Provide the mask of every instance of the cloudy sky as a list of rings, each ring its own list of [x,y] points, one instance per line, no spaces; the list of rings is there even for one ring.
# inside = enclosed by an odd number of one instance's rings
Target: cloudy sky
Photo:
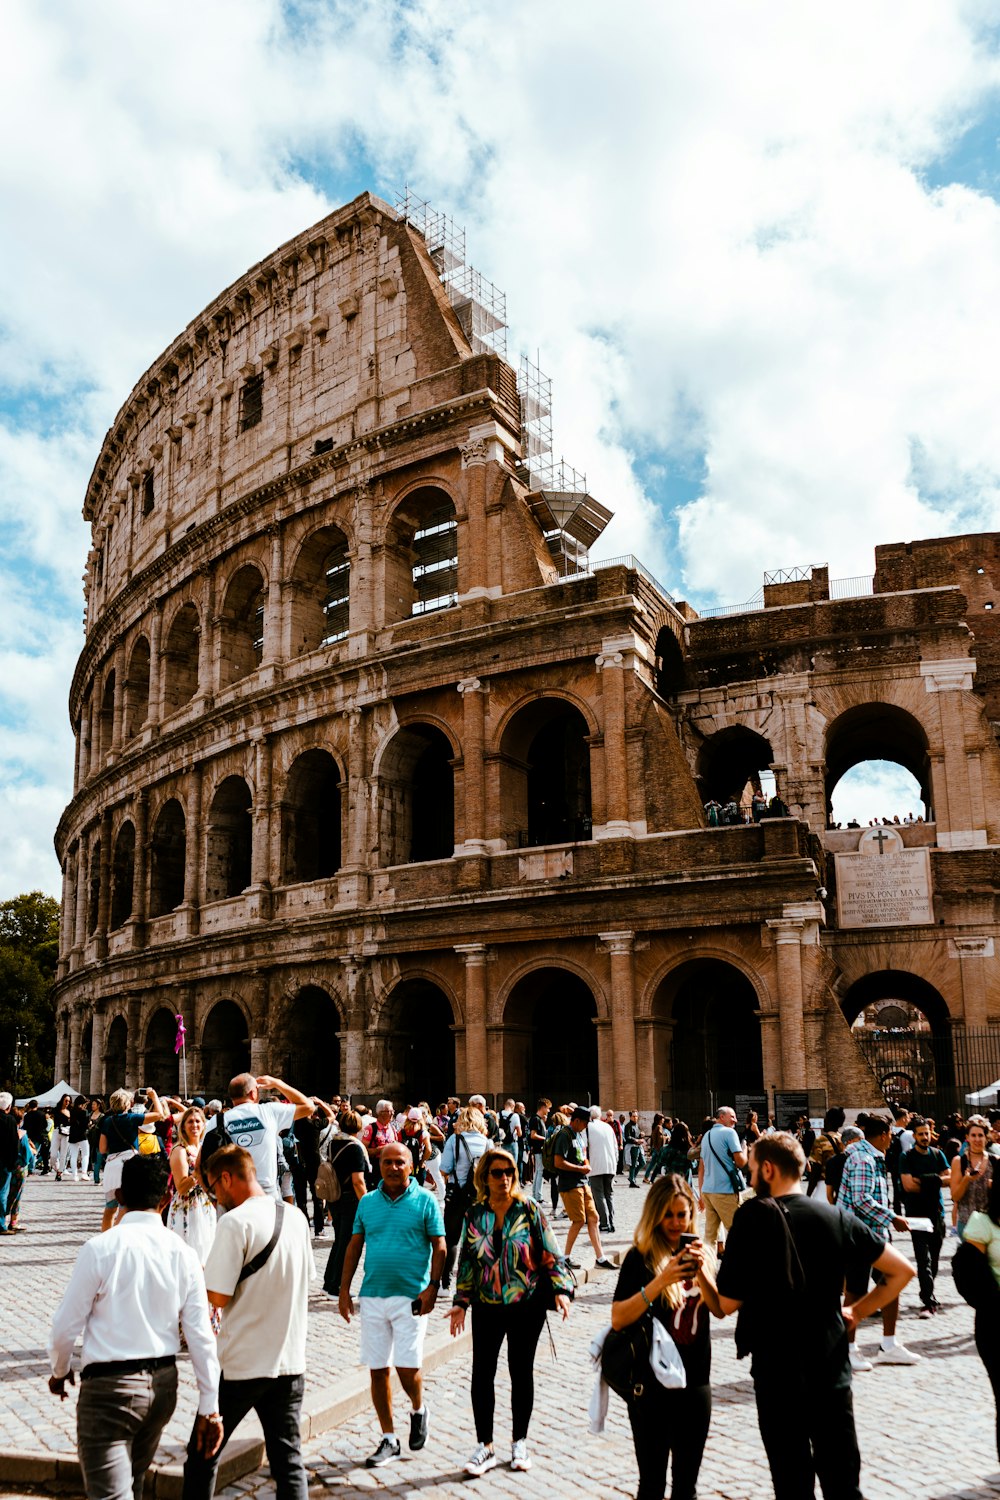
[[[390,199],[405,182],[467,227],[470,261],[507,292],[511,351],[536,351],[555,383],[556,445],[617,516],[596,553],[636,552],[668,587],[702,607],[752,597],[765,569],[827,561],[834,579],[872,573],[874,543],[998,526],[1000,471],[1000,35],[994,5],[946,0],[749,6],[742,0],[668,0],[613,7],[591,0],[507,0],[502,6],[429,0],[146,0],[90,0],[85,12],[68,0],[6,0],[0,16],[0,286],[0,899],[28,887],[59,888],[50,835],[70,790],[69,677],[82,640],[83,490],[105,430],[140,372],[205,303],[274,246],[366,188]],[[878,778],[861,815],[907,810],[906,790]]]

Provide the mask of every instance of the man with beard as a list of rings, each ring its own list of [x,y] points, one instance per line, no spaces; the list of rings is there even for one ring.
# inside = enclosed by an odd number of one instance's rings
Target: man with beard
[[[723,1314],[739,1313],[736,1336],[738,1358],[750,1353],[759,1423],[777,1500],[798,1500],[812,1494],[817,1475],[826,1500],[860,1500],[860,1458],[854,1422],[847,1322],[857,1323],[897,1296],[914,1273],[905,1259],[850,1213],[803,1193],[804,1152],[795,1137],[782,1131],[755,1141],[750,1158],[751,1183],[757,1196],[737,1210],[717,1277]],[[844,1282],[848,1272],[875,1265],[884,1279],[850,1308],[840,1306]]]

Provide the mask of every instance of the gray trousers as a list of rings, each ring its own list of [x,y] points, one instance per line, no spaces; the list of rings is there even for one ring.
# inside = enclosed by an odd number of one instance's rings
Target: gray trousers
[[[154,1370],[122,1375],[99,1376],[82,1382],[77,1410],[77,1450],[88,1500],[141,1500],[145,1475],[155,1455],[161,1434],[175,1409],[177,1390],[177,1366],[168,1366]]]
[[[613,1203],[614,1179],[613,1174],[592,1174],[586,1179],[591,1187],[598,1213],[600,1226],[608,1230],[614,1226],[614,1207]]]

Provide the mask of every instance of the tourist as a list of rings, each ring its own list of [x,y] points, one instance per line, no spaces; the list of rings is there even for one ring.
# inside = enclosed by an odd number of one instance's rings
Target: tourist
[[[98,1185],[103,1169],[104,1159],[99,1147],[102,1130],[102,1121],[107,1110],[106,1101],[98,1095],[89,1100],[87,1138],[90,1154],[91,1170],[94,1183]]]
[[[324,1235],[328,1209],[327,1204],[316,1194],[316,1179],[319,1168],[321,1145],[326,1143],[330,1132],[336,1130],[337,1113],[332,1105],[318,1098],[313,1100],[315,1107],[312,1115],[299,1117],[293,1126],[299,1160],[312,1195],[313,1219],[313,1231],[316,1238]]]
[[[667,1139],[663,1127],[664,1115],[657,1111],[653,1116],[649,1137],[649,1150],[648,1161],[643,1181],[647,1184],[655,1174]]]
[[[383,1433],[377,1449],[366,1461],[368,1467],[380,1467],[401,1457],[401,1445],[394,1431],[390,1369],[393,1365],[411,1405],[409,1449],[419,1452],[426,1444],[429,1418],[423,1403],[421,1360],[428,1315],[433,1311],[444,1267],[446,1248],[441,1212],[434,1195],[422,1191],[411,1177],[412,1159],[405,1145],[390,1140],[380,1148],[381,1184],[358,1203],[353,1234],[347,1250],[339,1300],[340,1315],[349,1323],[354,1310],[350,1294],[351,1283],[364,1249],[365,1270],[359,1297],[361,1332],[360,1362],[370,1370],[372,1400]]]
[[[595,1104],[590,1107],[590,1121],[587,1131],[587,1151],[591,1166],[591,1172],[588,1181],[597,1208],[599,1221],[598,1227],[599,1233],[615,1233],[614,1196],[614,1182],[618,1153],[617,1141],[611,1126],[602,1120],[600,1106]]]
[[[847,1329],[891,1300],[898,1305],[899,1294],[914,1273],[908,1263],[877,1233],[841,1209],[803,1193],[804,1152],[792,1134],[778,1132],[755,1143],[750,1156],[751,1181],[756,1197],[743,1205],[734,1221],[717,1277],[722,1313],[739,1313],[736,1331],[737,1356],[750,1354],[759,1427],[771,1472],[776,1500],[800,1500],[813,1494],[817,1476],[826,1500],[860,1500],[860,1458],[854,1420]],[[878,1283],[848,1311],[840,1307],[844,1282],[857,1285],[874,1265]]]
[[[56,1181],[61,1182],[68,1152],[70,1127],[70,1113],[74,1097],[67,1092],[60,1099],[52,1114],[52,1157]]]
[[[672,1457],[671,1500],[696,1500],[697,1481],[711,1417],[709,1312],[723,1316],[713,1275],[714,1254],[698,1240],[682,1246],[681,1235],[690,1235],[695,1222],[695,1199],[688,1182],[672,1173],[656,1181],[645,1199],[630,1249],[622,1262],[610,1317],[614,1330],[625,1329],[650,1315],[663,1325],[677,1346],[686,1374],[686,1387],[667,1390],[651,1374],[640,1396],[627,1402],[639,1474],[638,1500],[663,1500],[668,1463]]]
[[[843,1144],[839,1133],[844,1124],[845,1112],[840,1106],[826,1110],[822,1132],[814,1139],[811,1150],[807,1152],[807,1192],[810,1197],[825,1180],[826,1168],[831,1159],[842,1152]]]
[[[199,1415],[189,1441],[184,1469],[183,1500],[212,1500],[221,1450],[250,1410],[254,1410],[261,1424],[267,1457],[278,1500],[307,1500],[308,1482],[301,1455],[301,1411],[305,1381],[308,1293],[315,1272],[307,1220],[265,1191],[257,1180],[253,1154],[231,1143],[203,1159],[202,1171],[208,1193],[224,1208],[205,1268],[208,1301],[221,1312],[219,1409],[222,1432],[221,1443],[210,1452],[205,1449],[203,1420]]]
[[[639,1123],[639,1116],[637,1110],[631,1110],[623,1131],[623,1137],[625,1160],[628,1170],[630,1188],[638,1188],[639,1184],[635,1180],[637,1173],[646,1164],[642,1148],[642,1133]]]
[[[40,1108],[35,1098],[28,1102],[23,1119],[23,1127],[35,1151],[35,1161],[40,1164],[39,1171],[40,1175],[46,1175],[50,1172],[51,1148],[49,1129],[49,1120],[45,1110]]]
[[[543,1150],[547,1134],[547,1123],[552,1101],[544,1096],[538,1099],[535,1112],[527,1122],[526,1133],[527,1141],[531,1156],[533,1178],[532,1185],[532,1194],[537,1202],[541,1202],[544,1185],[544,1176],[545,1172]]]
[[[311,1115],[315,1106],[312,1100],[281,1080],[270,1075],[255,1077],[249,1073],[241,1073],[232,1079],[229,1086],[232,1108],[219,1113],[215,1126],[206,1130],[202,1140],[202,1157],[206,1159],[219,1148],[218,1120],[222,1121],[225,1130],[247,1150],[253,1158],[257,1184],[263,1192],[276,1199],[282,1197],[282,1187],[278,1170],[279,1136],[297,1120]],[[259,1093],[262,1088],[283,1095],[286,1102],[260,1101]],[[203,1180],[205,1171],[199,1166]]]
[[[513,1153],[491,1146],[481,1157],[475,1168],[476,1200],[467,1214],[461,1245],[455,1297],[449,1320],[452,1337],[463,1332],[467,1307],[472,1307],[473,1360],[470,1389],[478,1444],[465,1466],[465,1473],[478,1477],[498,1464],[494,1446],[495,1380],[500,1349],[506,1337],[511,1390],[512,1430],[511,1469],[525,1471],[531,1467],[526,1442],[534,1401],[534,1358],[547,1310],[551,1304],[566,1318],[575,1283],[560,1266],[558,1248],[539,1205],[524,1193]]]
[[[412,1174],[418,1185],[423,1186],[426,1180],[425,1163],[431,1158],[431,1142],[422,1110],[418,1107],[413,1107],[406,1112],[399,1136],[400,1141],[405,1145],[411,1156]]]
[[[136,1096],[128,1089],[119,1089],[111,1095],[109,1111],[102,1120],[99,1148],[103,1161],[104,1205],[101,1228],[102,1232],[109,1230],[120,1210],[117,1190],[121,1184],[121,1174],[125,1163],[137,1153],[140,1126],[154,1124],[165,1116],[166,1112],[155,1091],[150,1087],[146,1091],[147,1107],[135,1109]]]
[[[984,1213],[988,1211],[989,1194],[994,1172],[994,1162],[988,1150],[989,1134],[989,1123],[983,1115],[971,1115],[966,1124],[965,1149],[953,1159],[950,1172],[950,1189],[952,1201],[957,1211],[956,1222],[959,1235],[964,1238],[966,1226],[973,1213]]]
[[[379,1165],[382,1151],[385,1146],[399,1140],[399,1131],[394,1123],[392,1101],[381,1098],[376,1104],[374,1118],[367,1121],[362,1128],[361,1140],[366,1149],[370,1164],[368,1184],[369,1188],[377,1187],[379,1179]]]
[[[89,1239],[80,1250],[67,1287],[53,1320],[48,1350],[51,1367],[50,1392],[66,1400],[66,1382],[74,1383],[71,1362],[75,1341],[83,1333],[81,1387],[77,1408],[77,1450],[85,1488],[90,1500],[142,1496],[144,1479],[164,1428],[175,1408],[178,1382],[176,1363],[182,1333],[188,1349],[198,1388],[198,1421],[203,1448],[214,1452],[223,1437],[218,1403],[219,1359],[209,1320],[204,1274],[194,1251],[162,1226],[158,1206],[167,1181],[166,1159],[132,1155],[121,1165],[116,1191],[124,1214],[114,1232]]]
[[[837,1203],[844,1169],[850,1149],[858,1142],[863,1140],[863,1131],[856,1126],[845,1126],[840,1133],[842,1150],[828,1159],[824,1168],[824,1180],[827,1200],[831,1205]]]
[[[908,1218],[924,1218],[934,1226],[930,1232],[911,1228],[911,1241],[917,1266],[922,1318],[932,1317],[940,1308],[934,1293],[940,1252],[945,1230],[942,1191],[942,1186],[949,1181],[949,1165],[944,1153],[931,1145],[931,1127],[929,1121],[915,1116],[911,1122],[914,1135],[914,1148],[903,1155],[899,1164],[905,1212]]]
[[[21,1125],[21,1112],[15,1107],[12,1112],[17,1120],[18,1142],[18,1152],[7,1200],[7,1231],[17,1233],[21,1227],[19,1220],[21,1201],[25,1183],[29,1174],[34,1156],[34,1150]]]
[[[592,1169],[587,1154],[584,1134],[590,1122],[589,1109],[578,1105],[571,1112],[568,1125],[561,1128],[552,1150],[561,1202],[570,1221],[565,1250],[567,1266],[578,1270],[580,1265],[569,1257],[581,1229],[585,1224],[595,1255],[595,1265],[602,1268],[612,1268],[613,1264],[604,1254],[600,1239],[598,1211],[588,1180]]]
[[[200,1264],[204,1265],[215,1239],[217,1216],[216,1210],[195,1170],[206,1126],[204,1114],[200,1108],[191,1107],[182,1115],[178,1128],[178,1141],[171,1152],[169,1160],[174,1192],[167,1213],[167,1226],[193,1248],[198,1256]]]
[[[1000,1172],[991,1177],[985,1210],[975,1210],[970,1216],[965,1226],[964,1241],[986,1255],[997,1286],[997,1295],[977,1305],[975,1320],[975,1341],[977,1350],[989,1377],[997,1409],[996,1424],[997,1453],[1000,1458]]]
[[[705,1214],[705,1242],[714,1249],[721,1229],[730,1230],[745,1184],[741,1169],[747,1165],[747,1156],[735,1128],[737,1117],[732,1107],[722,1106],[717,1110],[713,1123],[701,1138],[698,1174],[699,1207]]]
[[[69,1111],[69,1128],[64,1171],[72,1182],[84,1181],[88,1178],[90,1159],[90,1148],[88,1139],[89,1119],[86,1098],[81,1095],[74,1100]]]
[[[887,1245],[892,1228],[904,1233],[908,1227],[906,1219],[894,1213],[889,1204],[889,1188],[886,1156],[892,1137],[892,1127],[888,1116],[861,1113],[857,1121],[865,1137],[853,1146],[847,1155],[838,1198],[838,1207],[849,1211]],[[883,1333],[877,1357],[879,1365],[911,1365],[919,1362],[921,1356],[905,1347],[895,1336],[899,1308],[898,1299],[881,1300]],[[867,1294],[869,1274],[867,1267],[856,1263],[853,1276],[848,1275],[846,1302],[850,1306]],[[855,1346],[856,1324],[852,1324],[850,1331],[850,1365],[854,1372],[868,1372],[873,1364]],[[880,1276],[876,1271],[875,1279],[878,1286]]]
[[[689,1183],[693,1172],[693,1166],[690,1156],[693,1144],[689,1127],[684,1121],[677,1121],[672,1130],[668,1141],[662,1153],[663,1170],[666,1175],[677,1175]]]
[[[445,1201],[443,1215],[447,1248],[446,1262],[442,1275],[442,1289],[448,1291],[455,1270],[465,1214],[474,1197],[474,1166],[489,1144],[485,1131],[485,1121],[480,1110],[469,1105],[459,1111],[453,1130],[446,1143],[441,1162],[441,1174],[445,1182]]]
[[[9,1201],[11,1197],[20,1149],[19,1129],[13,1106],[13,1096],[5,1091],[0,1094],[0,1234],[8,1234]]]
[[[321,1147],[337,1179],[340,1195],[332,1205],[334,1237],[324,1274],[324,1290],[328,1296],[339,1298],[344,1262],[354,1227],[357,1205],[367,1192],[367,1176],[370,1166],[365,1149],[358,1139],[361,1129],[361,1117],[353,1110],[344,1110],[339,1117],[340,1136],[331,1134],[321,1140]]]
[[[512,1097],[505,1099],[503,1107],[498,1115],[499,1143],[512,1154],[520,1169],[524,1137],[524,1120],[516,1108],[516,1102]]]

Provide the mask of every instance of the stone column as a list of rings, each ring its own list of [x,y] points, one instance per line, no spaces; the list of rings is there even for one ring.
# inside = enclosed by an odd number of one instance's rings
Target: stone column
[[[255,741],[255,792],[253,805],[252,826],[251,888],[257,894],[269,893],[272,885],[272,877],[270,865],[271,844],[272,751],[270,738],[261,734]],[[254,913],[260,917],[270,916],[270,904],[264,900],[259,900]]]
[[[105,1052],[105,1030],[106,1022],[105,1009],[102,1002],[97,1002],[94,1007],[92,1018],[92,1037],[91,1066],[88,1087],[90,1093],[103,1095],[105,1090],[104,1064]]]
[[[921,661],[920,668],[927,692],[937,696],[939,735],[943,756],[932,756],[932,781],[938,846],[944,848],[984,847],[987,842],[984,810],[979,790],[971,785],[965,740],[965,715],[967,696],[971,691],[977,663],[970,658],[962,657],[949,660]]]
[[[66,1010],[65,1006],[60,1006],[56,1018],[56,1038],[55,1075],[56,1081],[67,1079],[68,1069],[68,1032]]]
[[[369,764],[368,738],[370,714],[361,708],[349,711],[348,764],[348,777],[349,837],[342,869],[360,869],[368,864]]]
[[[368,974],[366,963],[353,954],[340,958],[347,991],[347,1028],[340,1035],[342,1051],[340,1090],[349,1096],[364,1091],[367,980]]]
[[[135,1090],[143,1080],[139,1077],[141,1064],[139,1048],[142,1006],[140,997],[130,996],[127,1002],[126,1076],[125,1087]]]
[[[197,934],[199,929],[199,907],[201,892],[201,873],[203,836],[202,819],[202,786],[203,774],[201,764],[196,764],[191,768],[187,795],[184,899],[179,915],[178,936],[192,936]]]
[[[636,1065],[633,955],[634,931],[598,933],[599,941],[610,956],[611,978],[611,1023],[613,1070],[611,1078],[613,1097],[603,1102],[619,1111],[633,1107],[631,1102],[636,1096]],[[602,1076],[601,1089],[606,1096],[607,1080]]]
[[[270,666],[281,659],[283,635],[283,534],[280,524],[275,524],[270,530],[270,556],[269,575],[265,608],[262,658],[261,666]]]
[[[144,935],[147,909],[147,875],[149,842],[148,823],[148,792],[143,788],[138,791],[134,799],[133,816],[135,831],[135,851],[133,875],[132,924],[133,946],[140,946]]]
[[[82,954],[85,948],[87,939],[86,925],[88,892],[88,868],[89,840],[84,832],[79,839],[77,851],[76,905],[75,920],[75,938],[74,947]]]
[[[99,887],[97,921],[95,933],[98,959],[107,956],[107,937],[110,915],[112,853],[111,846],[112,821],[110,811],[106,811],[102,814],[100,828],[100,844]]]
[[[949,938],[948,950],[951,957],[959,960],[963,1003],[963,1018],[966,1030],[985,1030],[989,1022],[987,966],[992,967],[995,951],[994,938],[990,936]]]
[[[466,473],[466,516],[464,546],[459,548],[459,573],[458,588],[461,599],[489,594],[489,576],[492,571],[488,555],[486,528],[486,502],[487,470],[490,454],[488,443],[474,435],[475,430],[469,434],[469,440],[461,449],[462,468]]]
[[[250,1050],[251,1054],[250,1071],[256,1076],[269,1071],[270,1044],[269,1029],[269,981],[266,973],[260,973],[253,976],[249,985],[249,995],[251,1014]]]
[[[805,1042],[801,953],[802,923],[794,920],[778,919],[768,921],[767,926],[773,934],[776,950],[777,983],[781,1034],[781,1087],[786,1090],[806,1088]]]
[[[485,820],[485,771],[484,758],[486,689],[477,677],[469,677],[458,682],[457,687],[463,702],[464,823],[464,843],[455,851],[473,856],[487,852]]]
[[[149,684],[149,691],[146,724],[155,724],[162,721],[163,713],[162,696],[163,678],[160,649],[162,622],[162,601],[157,601],[149,617],[147,634],[150,653]]]
[[[214,574],[209,570],[206,574],[200,613],[201,623],[198,652],[198,676],[197,697],[209,708],[216,692],[213,669],[215,646],[218,628],[215,618],[215,599]]]
[[[485,944],[456,945],[455,950],[465,961],[465,1036],[466,1092],[486,1091],[490,1077],[497,1076],[490,1071],[487,1042],[487,1016],[488,1008],[486,974],[487,949]]]
[[[67,1082],[74,1091],[81,1092],[80,1063],[83,1022],[82,1007],[78,1004],[74,1004],[70,1013],[69,1050]]]
[[[623,643],[616,640],[603,642],[602,652],[596,659],[596,668],[601,675],[603,715],[603,737],[605,768],[605,822],[602,828],[594,827],[594,838],[628,836],[632,833],[629,819],[627,763],[625,736],[625,680]]]
[[[119,754],[123,740],[123,730],[126,664],[124,649],[120,644],[115,653],[115,684],[113,702],[113,717],[111,739],[111,753],[115,758]]]

